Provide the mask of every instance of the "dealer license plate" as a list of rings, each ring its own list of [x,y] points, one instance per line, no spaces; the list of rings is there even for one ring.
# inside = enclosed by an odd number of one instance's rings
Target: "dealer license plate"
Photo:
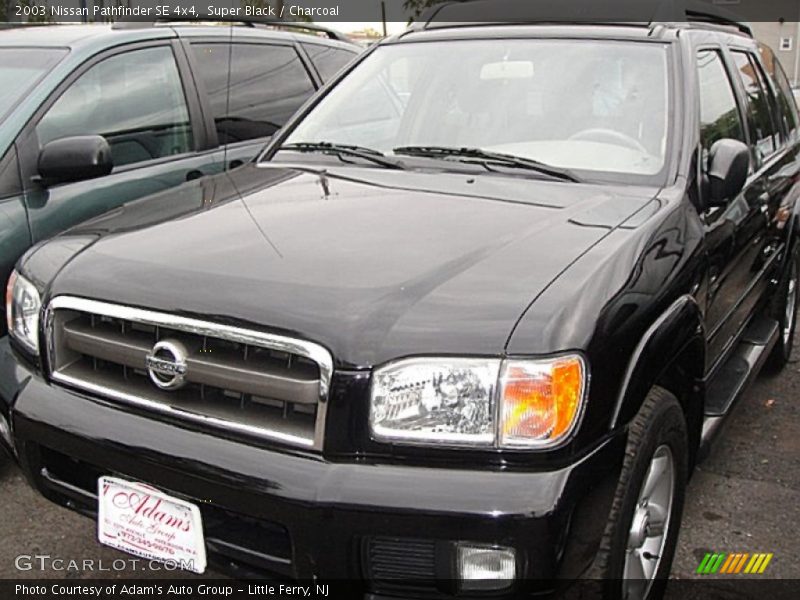
[[[98,538],[101,543],[142,558],[161,562],[202,574],[206,568],[206,556],[201,515],[197,505],[167,495],[149,486],[112,477],[101,477],[98,481]]]

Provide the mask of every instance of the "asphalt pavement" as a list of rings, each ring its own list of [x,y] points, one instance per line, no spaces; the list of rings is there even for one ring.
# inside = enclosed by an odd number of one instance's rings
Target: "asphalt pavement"
[[[697,470],[689,486],[686,509],[672,575],[676,580],[716,577],[694,573],[707,552],[774,553],[763,578],[800,579],[800,401],[800,363],[797,356],[778,376],[761,376],[740,402],[711,455]],[[133,565],[128,556],[97,544],[94,522],[48,502],[31,490],[16,467],[5,456],[0,458],[0,579],[25,578],[134,578],[182,576],[186,574],[152,570],[143,560]],[[738,598],[744,597],[738,584],[742,579],[717,577],[714,584]],[[667,595],[686,599],[686,593]]]

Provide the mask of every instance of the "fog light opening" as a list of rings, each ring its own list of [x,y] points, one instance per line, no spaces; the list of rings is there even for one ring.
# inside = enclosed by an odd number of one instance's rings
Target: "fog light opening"
[[[506,547],[465,543],[458,543],[457,548],[457,572],[462,590],[500,590],[511,586],[516,576],[516,558],[514,549]]]

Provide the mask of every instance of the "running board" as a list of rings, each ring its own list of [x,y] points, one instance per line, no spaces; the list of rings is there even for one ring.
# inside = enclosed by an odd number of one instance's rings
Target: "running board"
[[[779,334],[779,325],[776,320],[766,317],[758,317],[746,329],[739,344],[728,359],[716,372],[706,387],[705,415],[703,424],[700,448],[700,456],[705,457],[708,453],[711,443],[720,431],[724,420],[760,371],[776,342]]]

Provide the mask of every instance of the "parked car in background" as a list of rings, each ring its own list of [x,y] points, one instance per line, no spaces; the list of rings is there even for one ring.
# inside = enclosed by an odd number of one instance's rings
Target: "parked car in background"
[[[247,161],[321,85],[361,50],[328,29],[326,38],[256,26],[147,25],[137,24],[25,27],[0,32],[0,280],[5,281],[16,261],[28,247],[82,221],[123,203]]]

